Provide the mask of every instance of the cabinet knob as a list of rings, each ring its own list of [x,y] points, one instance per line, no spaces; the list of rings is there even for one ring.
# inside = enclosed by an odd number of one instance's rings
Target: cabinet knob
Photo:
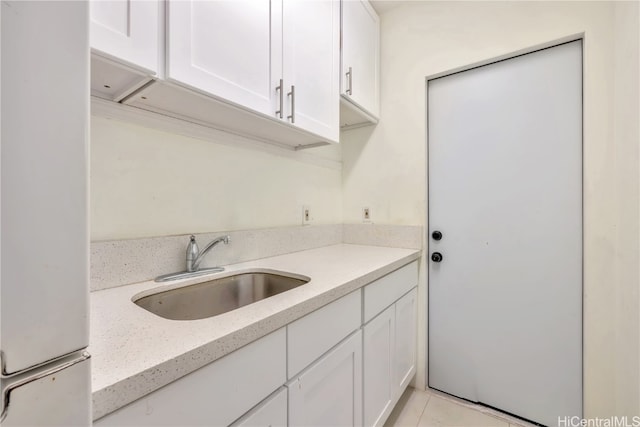
[[[438,252],[434,252],[431,256],[431,260],[434,262],[438,263],[442,261],[443,259],[443,258],[442,254]]]
[[[441,240],[443,236],[441,232],[436,230],[437,231],[433,231],[432,236],[433,239],[437,241]]]

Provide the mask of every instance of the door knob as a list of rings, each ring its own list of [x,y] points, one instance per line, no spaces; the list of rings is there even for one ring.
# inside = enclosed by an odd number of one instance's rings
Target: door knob
[[[442,261],[443,259],[443,258],[442,254],[438,252],[434,252],[431,256],[431,260],[434,262],[438,262],[438,263]]]
[[[432,238],[437,241],[441,240],[442,238],[442,233],[439,231],[434,231],[432,234]]]

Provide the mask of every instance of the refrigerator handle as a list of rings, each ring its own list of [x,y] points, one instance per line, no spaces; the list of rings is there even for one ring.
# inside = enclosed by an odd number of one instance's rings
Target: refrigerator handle
[[[11,392],[15,389],[31,382],[36,381],[61,371],[77,364],[85,361],[90,358],[90,354],[83,350],[78,356],[74,358],[55,365],[47,369],[38,370],[36,373],[29,375],[28,371],[21,375],[15,378],[15,380],[3,388],[1,405],[2,407],[2,411],[0,417],[0,422],[4,421],[7,415],[10,404],[11,396]]]
[[[16,377],[23,376],[31,371],[35,371],[41,369],[46,369],[47,366],[51,366],[59,364],[65,363],[71,359],[77,358],[79,353],[84,351],[80,349],[74,351],[44,362],[36,365],[31,366],[25,369],[9,373],[6,370],[6,357],[4,352],[0,349],[0,378],[5,379],[10,379]]]

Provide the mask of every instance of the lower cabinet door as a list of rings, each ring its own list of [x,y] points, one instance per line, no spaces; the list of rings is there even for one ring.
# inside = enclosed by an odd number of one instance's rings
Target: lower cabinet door
[[[397,390],[394,367],[395,339],[395,305],[392,305],[363,327],[363,368],[364,390],[364,426],[368,427],[375,426],[382,426],[392,409]]]
[[[416,336],[417,314],[417,287],[412,290],[396,302],[395,319],[395,372],[396,389],[399,395],[404,391],[415,374],[416,368]]]
[[[232,427],[287,427],[287,389],[283,387],[271,396],[251,410],[232,425]]]
[[[289,393],[289,426],[362,426],[362,332],[358,330],[319,360],[289,382],[287,386]]]

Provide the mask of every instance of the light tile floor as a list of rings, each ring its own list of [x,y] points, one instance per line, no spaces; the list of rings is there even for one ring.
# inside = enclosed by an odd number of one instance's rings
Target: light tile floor
[[[409,387],[402,396],[385,424],[385,427],[429,427],[433,426],[442,427],[526,427],[528,424],[511,419],[507,416],[501,417],[499,412],[477,405],[464,402],[440,393],[428,391],[421,391]]]

